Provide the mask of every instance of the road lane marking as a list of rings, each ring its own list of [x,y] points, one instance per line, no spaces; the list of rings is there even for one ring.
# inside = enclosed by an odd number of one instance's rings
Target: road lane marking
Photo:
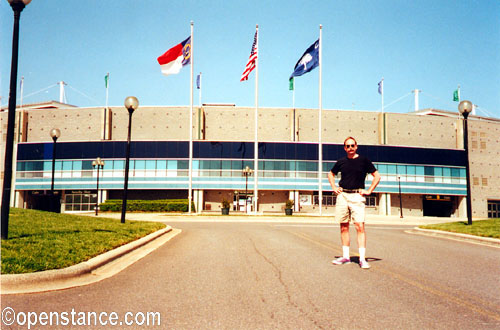
[[[393,270],[377,267],[371,269],[371,271],[380,272],[428,293],[432,294],[450,301],[467,308],[474,312],[493,319],[500,322],[500,313],[494,311],[495,311],[500,310],[500,307],[486,301],[478,297],[465,296],[464,299],[456,297],[456,293],[452,294],[445,292],[444,288],[438,284],[432,283],[433,288],[428,284],[419,283],[418,278],[415,280],[410,278]],[[337,252],[343,251],[338,247],[328,243],[321,242],[306,234],[294,232],[289,230],[284,230],[293,235],[330,250]],[[475,300],[476,304],[468,302],[467,300]],[[493,311],[486,310],[486,308],[493,310]],[[419,280],[422,282],[425,280],[421,279]],[[483,306],[477,306],[478,304]]]

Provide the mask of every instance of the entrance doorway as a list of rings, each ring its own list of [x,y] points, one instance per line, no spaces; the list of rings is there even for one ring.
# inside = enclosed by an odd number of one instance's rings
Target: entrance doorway
[[[453,213],[453,201],[451,196],[432,195],[428,195],[424,197],[423,204],[423,216],[446,217],[450,217]]]
[[[51,212],[60,213],[61,211],[61,196],[60,191],[55,191],[52,195],[50,191],[31,191],[28,193],[27,204],[27,208],[33,209]]]
[[[234,205],[233,210],[235,211],[248,212],[252,212],[252,204],[253,194],[249,193],[242,192],[242,193],[235,191],[234,200]]]

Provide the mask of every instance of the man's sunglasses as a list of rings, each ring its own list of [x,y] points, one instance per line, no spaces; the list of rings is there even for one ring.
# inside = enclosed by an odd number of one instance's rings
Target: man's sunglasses
[[[344,146],[347,148],[355,148],[356,145],[354,144],[348,144]]]

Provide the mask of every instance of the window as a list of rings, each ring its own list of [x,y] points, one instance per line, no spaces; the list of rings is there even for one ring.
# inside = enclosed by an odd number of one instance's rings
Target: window
[[[425,182],[434,182],[434,167],[427,166],[424,168],[425,178]]]
[[[460,169],[458,168],[451,168],[452,183],[460,183]]]
[[[406,171],[406,166],[404,165],[397,165],[397,174],[401,176],[401,177],[406,176],[407,172]]]
[[[444,167],[443,170],[443,182],[446,183],[451,183],[451,168],[447,167]]]
[[[366,207],[376,207],[376,198],[377,200],[376,196],[366,196],[366,204],[365,202]]]
[[[229,160],[223,160],[222,163],[222,175],[223,177],[227,177],[231,176],[231,161]]]
[[[415,166],[416,174],[416,181],[419,182],[424,182],[425,176],[424,178],[425,172],[423,171],[425,171],[423,166]]]
[[[89,192],[79,192],[77,193],[65,194],[65,211],[90,211],[94,210],[97,199],[97,194],[93,194]]]
[[[322,201],[322,205],[325,206],[335,206],[336,202],[336,196],[334,195],[323,195]],[[314,195],[313,198],[314,202],[314,205],[319,205],[319,197],[318,195]]]
[[[500,218],[500,201],[496,200],[489,200],[488,203],[488,218]]]
[[[407,168],[407,181],[409,181],[414,182],[415,180],[416,171],[416,167],[411,165],[408,165]]]
[[[82,167],[81,176],[84,177],[92,177],[93,168],[92,165],[92,161],[82,161]],[[56,170],[58,169],[57,162],[56,163]]]

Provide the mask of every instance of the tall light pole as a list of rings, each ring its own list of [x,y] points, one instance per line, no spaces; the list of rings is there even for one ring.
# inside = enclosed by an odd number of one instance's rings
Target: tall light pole
[[[401,187],[401,177],[402,176],[398,175],[398,179],[399,195],[400,212],[400,218],[403,218],[402,200]]]
[[[243,168],[243,174],[245,177],[245,212],[247,212],[248,191],[247,186],[248,188],[248,176],[252,175],[253,171],[253,170],[248,167],[250,166],[246,166],[244,170]]]
[[[96,186],[97,192],[95,209],[95,213],[96,217],[98,215],[99,201],[99,183],[100,169],[102,169],[104,167],[105,163],[100,157],[96,157],[98,158],[92,162],[93,169],[97,167],[97,188]]]
[[[467,205],[467,213],[468,225],[472,225],[472,218],[471,193],[470,178],[469,159],[468,136],[468,124],[467,120],[468,116],[472,110],[472,102],[465,100],[460,102],[458,108],[459,112],[463,115],[464,119],[463,130],[464,128],[464,147],[466,154],[466,175],[467,195],[466,199]]]
[[[54,185],[55,169],[56,149],[56,144],[57,140],[60,136],[60,130],[56,128],[55,128],[50,131],[50,135],[53,141],[52,163],[52,168],[51,187],[51,194],[53,197],[54,193]]]
[[[32,0],[7,0],[13,9],[14,15],[13,37],[12,48],[11,71],[10,84],[10,92],[9,97],[7,131],[5,151],[3,187],[2,193],[1,216],[1,239],[8,239],[8,225],[10,205],[10,200],[12,184],[13,151],[14,143],[14,130],[15,122],[16,100],[17,73],[18,65],[19,25],[20,15],[25,6],[29,4]]]
[[[129,114],[128,131],[126,152],[125,175],[124,188],[122,206],[121,219],[121,223],[125,223],[125,218],[127,201],[128,187],[129,170],[130,150],[131,131],[132,119],[132,115],[134,111],[138,108],[139,102],[137,98],[133,96],[128,96],[125,100],[124,104],[126,109],[127,109]]]

